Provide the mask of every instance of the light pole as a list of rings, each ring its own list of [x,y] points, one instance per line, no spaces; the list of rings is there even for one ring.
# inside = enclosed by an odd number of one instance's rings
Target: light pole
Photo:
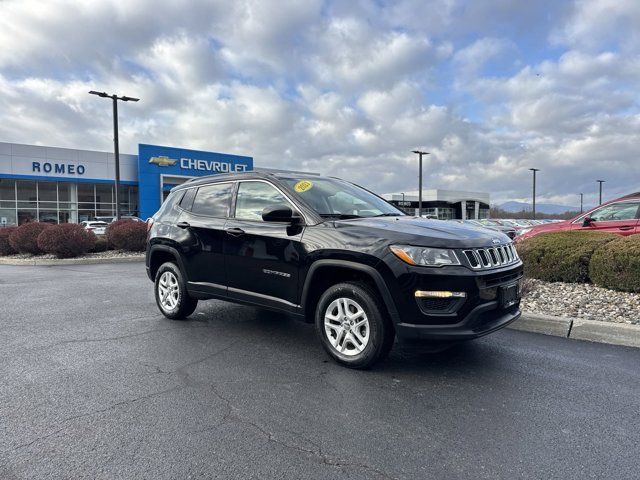
[[[91,90],[88,94],[96,95],[100,97],[112,99],[113,107],[114,144],[115,172],[115,219],[119,221],[120,215],[119,190],[120,179],[119,156],[118,118],[117,101],[131,101],[136,102],[140,100],[137,98],[125,96],[119,96],[115,94],[110,95],[105,92],[99,92]]]
[[[423,159],[423,155],[427,155],[430,153],[423,151],[415,150],[411,152],[419,155],[419,195],[418,216],[421,217],[422,211],[422,171]]]
[[[583,213],[583,193],[580,193],[580,213]]]
[[[603,204],[602,203],[602,184],[605,183],[605,180],[596,180],[599,184],[599,205]]]
[[[532,194],[533,201],[532,208],[533,218],[535,221],[536,217],[536,173],[540,170],[536,168],[530,168],[529,170],[533,172],[533,196]]]

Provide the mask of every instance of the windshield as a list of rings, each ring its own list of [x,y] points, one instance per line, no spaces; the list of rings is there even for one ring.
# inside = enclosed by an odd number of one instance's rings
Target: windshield
[[[284,177],[280,179],[285,183],[301,198],[305,200],[317,213],[324,217],[349,218],[384,216],[397,216],[404,215],[404,213],[382,199],[358,186],[338,179],[324,178],[315,178],[305,179]]]

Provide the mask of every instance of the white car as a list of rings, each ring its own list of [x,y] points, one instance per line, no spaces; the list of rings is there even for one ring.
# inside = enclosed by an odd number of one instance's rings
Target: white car
[[[80,224],[86,229],[84,230],[90,231],[97,235],[104,235],[106,231],[106,227],[108,226],[108,223],[101,221],[84,221]]]

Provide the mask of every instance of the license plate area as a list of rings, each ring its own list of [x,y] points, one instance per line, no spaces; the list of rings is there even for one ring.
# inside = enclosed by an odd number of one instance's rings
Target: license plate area
[[[515,283],[507,286],[500,287],[500,304],[502,308],[508,308],[516,304],[520,299],[520,292],[518,284]]]

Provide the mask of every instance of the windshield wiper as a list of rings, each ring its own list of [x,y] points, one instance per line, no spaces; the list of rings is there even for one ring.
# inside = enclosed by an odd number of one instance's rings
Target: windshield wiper
[[[374,216],[376,217],[389,217],[394,216],[392,217],[399,216],[403,216],[403,214],[397,213],[384,213],[380,214]]]
[[[330,218],[345,219],[362,218],[361,216],[352,214],[336,214],[324,213],[320,213],[319,215],[324,218]]]

